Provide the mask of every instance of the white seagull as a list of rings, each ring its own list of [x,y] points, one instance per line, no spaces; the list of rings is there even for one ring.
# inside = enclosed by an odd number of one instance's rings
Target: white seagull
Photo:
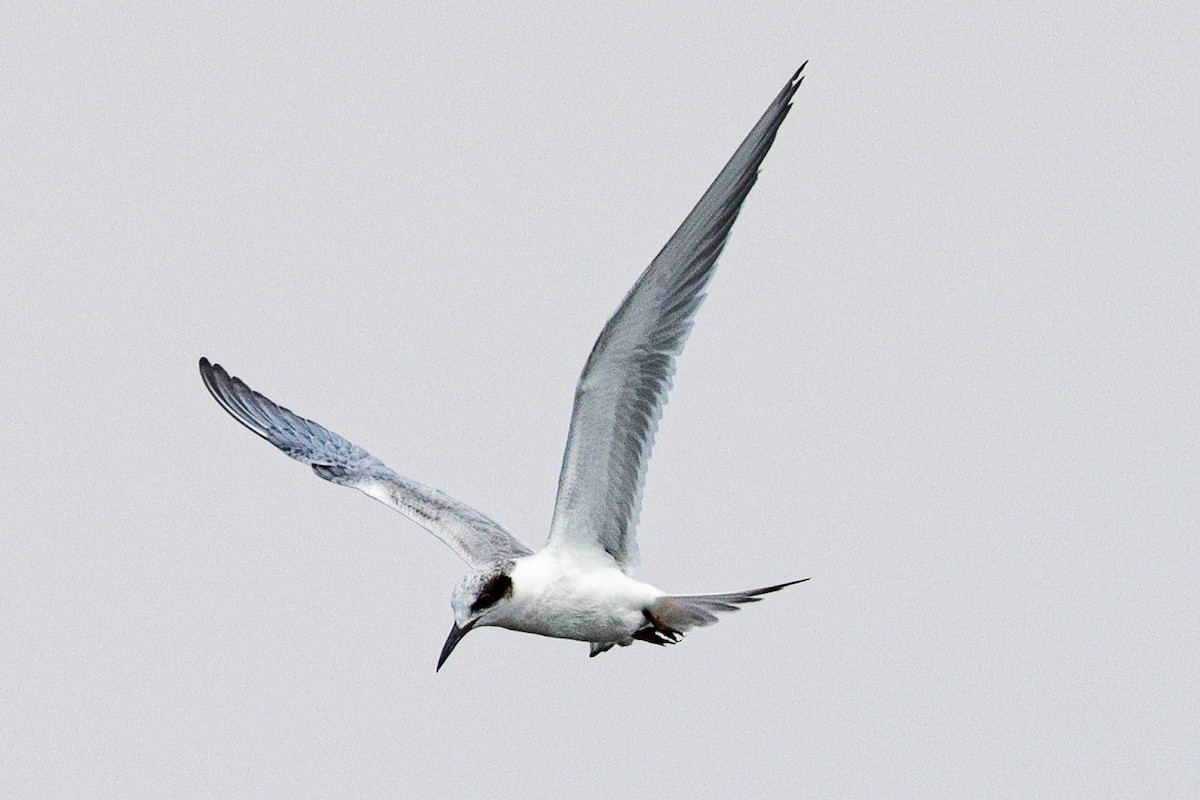
[[[596,341],[578,382],[550,533],[545,546],[537,554],[484,514],[432,488],[402,477],[362,448],[277,404],[202,357],[199,363],[202,378],[214,398],[238,421],[328,481],[357,489],[395,509],[443,541],[472,567],[451,595],[454,623],[437,662],[438,671],[465,634],[477,626],[496,626],[540,635],[590,642],[590,656],[639,640],[659,645],[677,642],[688,629],[717,622],[717,615],[801,581],[723,594],[672,595],[630,577],[639,560],[635,531],[647,463],[676,362],[732,226],[802,80],[803,65],[781,91],[690,214],[631,289]]]

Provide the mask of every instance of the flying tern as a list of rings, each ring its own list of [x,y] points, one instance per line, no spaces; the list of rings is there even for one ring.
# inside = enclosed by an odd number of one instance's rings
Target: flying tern
[[[549,538],[536,554],[491,518],[439,491],[399,475],[361,447],[273,402],[204,357],[198,362],[203,381],[217,402],[242,424],[328,481],[357,489],[400,512],[441,539],[472,568],[452,592],[454,623],[437,660],[438,671],[462,638],[475,627],[490,626],[590,643],[590,656],[639,640],[658,645],[675,643],[691,628],[716,623],[719,614],[801,581],[721,594],[672,595],[630,576],[639,559],[635,531],[647,463],[674,369],[716,262],[803,77],[803,65],[780,92],[678,230],[635,283],[600,334],[579,377]]]

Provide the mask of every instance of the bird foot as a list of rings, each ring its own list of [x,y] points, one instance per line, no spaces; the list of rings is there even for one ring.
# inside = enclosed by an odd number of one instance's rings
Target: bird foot
[[[643,613],[649,625],[640,629],[633,634],[633,638],[661,646],[669,644],[675,644],[683,638],[684,633],[666,624],[648,609],[644,609]]]

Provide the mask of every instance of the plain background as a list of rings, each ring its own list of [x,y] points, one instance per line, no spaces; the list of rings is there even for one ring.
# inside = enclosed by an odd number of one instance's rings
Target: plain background
[[[842,3],[562,5],[247,9],[242,4],[14,5],[1,27],[3,477],[0,496],[0,794],[13,797],[1187,797],[1200,781],[1197,633],[1200,506],[1198,199],[1199,14],[1194,3],[904,4],[895,10]],[[602,324],[798,64],[808,58],[808,76],[743,211],[683,357],[650,468],[641,525],[642,578],[676,593],[737,589],[806,576],[813,579],[668,648],[633,647],[588,660],[586,645],[489,630],[469,636],[439,675],[432,668],[451,619],[447,598],[465,566],[421,529],[361,495],[322,482],[237,425],[204,392],[195,364],[205,354],[278,401],[358,442],[399,470],[478,506],[536,547],[547,531],[575,379]]]

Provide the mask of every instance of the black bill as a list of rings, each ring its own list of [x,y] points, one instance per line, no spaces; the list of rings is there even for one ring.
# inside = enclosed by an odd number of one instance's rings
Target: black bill
[[[441,651],[435,672],[439,670],[448,658],[459,642],[476,624],[477,620],[469,622],[465,627],[460,628],[455,622],[450,632]]]

